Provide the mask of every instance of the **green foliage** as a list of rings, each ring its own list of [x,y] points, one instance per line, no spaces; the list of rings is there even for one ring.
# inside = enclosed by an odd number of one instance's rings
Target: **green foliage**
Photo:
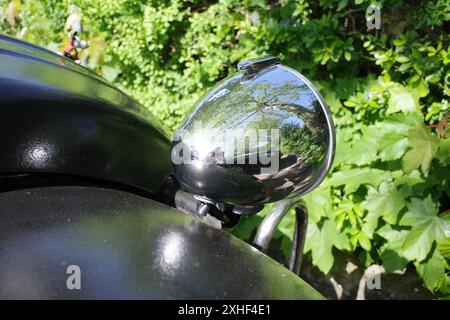
[[[6,19],[0,21],[1,31],[56,50],[67,41],[62,31],[69,4],[77,4],[82,10],[85,29],[83,36],[89,40],[91,47],[82,54],[88,66],[133,96],[156,114],[173,131],[197,99],[214,83],[234,71],[238,60],[269,54],[279,56],[284,63],[300,71],[312,80],[322,93],[333,113],[337,134],[337,149],[333,169],[320,187],[305,197],[310,214],[310,221],[306,249],[314,264],[326,274],[334,264],[332,249],[360,252],[363,264],[382,263],[388,272],[414,265],[429,290],[450,294],[449,253],[450,144],[448,136],[450,65],[449,35],[444,31],[450,16],[450,1],[415,1],[381,0],[382,30],[367,30],[365,12],[372,0],[293,0],[289,1],[243,0],[198,1],[190,0],[122,0],[74,1],[54,0],[23,0],[19,9],[11,14],[17,23],[13,26]],[[267,209],[261,215],[247,218],[232,232],[248,240]],[[291,214],[282,223],[277,234],[282,238],[283,247],[287,252],[295,217]],[[0,10],[6,12],[11,0],[0,0]]]
[[[430,167],[431,162],[437,151],[439,142],[438,138],[431,134],[429,130],[422,124],[418,123],[416,127],[409,130],[408,141],[411,147],[410,151],[406,153],[403,159],[403,167],[405,172],[409,173],[420,166],[421,169],[424,175],[427,175]]]

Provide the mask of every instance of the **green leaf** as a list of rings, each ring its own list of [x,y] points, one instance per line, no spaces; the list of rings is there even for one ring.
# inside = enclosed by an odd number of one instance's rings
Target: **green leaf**
[[[351,157],[352,163],[359,165],[369,164],[373,162],[377,159],[377,154],[379,146],[380,130],[375,126],[364,126],[361,128],[362,134],[362,138],[353,143],[351,152],[348,157]],[[362,149],[365,152],[361,152]]]
[[[350,61],[352,56],[351,52],[347,51],[344,53],[345,60],[346,59],[348,61]]]
[[[423,173],[427,177],[431,162],[432,158],[436,155],[438,148],[439,139],[435,137],[425,125],[417,123],[416,127],[409,130],[409,134],[408,139],[410,145],[413,149],[406,153],[403,159],[403,165],[404,171],[408,173],[420,166]]]
[[[369,237],[362,231],[358,234],[358,239],[359,243],[364,250],[369,251],[370,251],[372,247],[371,244]]]
[[[445,261],[441,255],[438,250],[434,250],[433,255],[426,261],[420,263],[418,262],[415,263],[416,269],[420,276],[422,277],[427,288],[433,291],[440,287],[442,283],[446,281],[445,266]]]
[[[425,83],[422,81],[415,87],[406,87],[399,84],[395,84],[389,89],[390,95],[388,106],[387,114],[390,114],[398,112],[409,113],[418,113],[420,110],[420,106],[419,99],[428,95],[429,91]],[[403,69],[409,65],[407,64],[402,65]]]
[[[406,203],[405,197],[409,194],[405,194],[405,189],[398,190],[395,185],[390,185],[387,183],[382,183],[378,190],[370,187],[366,200],[361,203],[361,206],[368,211],[368,213],[364,220],[365,222],[363,229],[370,238],[372,238],[373,233],[378,224],[378,220],[381,216],[387,222],[391,224],[395,224],[397,220],[398,214],[404,207]]]
[[[440,232],[438,223],[434,221],[430,221],[418,225],[413,227],[407,237],[402,247],[402,255],[406,257],[407,259],[420,261],[424,260],[430,251],[432,247],[433,243],[435,239],[435,233]]]
[[[339,171],[333,174],[332,177],[325,182],[325,186],[338,186],[345,185],[344,189],[346,193],[353,193],[358,189],[360,185],[364,184],[368,184],[374,187],[378,187],[380,183],[389,178],[389,172],[377,169],[365,168],[356,168],[347,170]]]
[[[433,202],[431,195],[423,199],[416,198],[412,198],[407,205],[409,211],[404,215],[400,221],[401,225],[413,226],[421,223],[426,222],[430,219],[434,219],[436,216],[438,210],[438,206]]]
[[[416,103],[413,95],[408,88],[400,85],[397,85],[390,89],[390,96],[388,105],[387,114],[395,113],[401,111],[407,113],[413,112],[418,110],[418,106]]]
[[[240,221],[238,227],[237,227],[232,230],[232,234],[233,234],[237,237],[246,241],[249,241],[254,234],[256,230],[261,223],[263,219],[263,217],[262,217],[258,214],[259,215],[254,215],[243,217]]]
[[[347,237],[339,230],[338,229],[335,223],[332,219],[327,219],[324,223],[321,230],[324,239],[328,241],[334,246],[339,249],[344,250],[348,250],[350,249],[350,245]]]
[[[398,114],[389,117],[385,120],[378,122],[374,125],[370,126],[363,126],[361,129],[363,137],[352,145],[352,150],[347,156],[352,158],[353,162],[359,165],[368,164],[377,159],[377,154],[379,154],[379,158],[384,161],[396,160],[401,158],[405,152],[409,144],[407,138],[409,129],[419,121],[423,121],[417,115],[413,114],[403,115],[405,114]],[[364,153],[360,151],[364,149]]]
[[[390,225],[386,224],[378,230],[377,234],[387,240],[387,244],[386,248],[394,250],[394,251],[398,251],[401,247],[409,232],[409,230],[401,229],[395,229]]]
[[[312,263],[318,267],[322,272],[326,274],[330,271],[332,267],[334,262],[334,258],[332,254],[332,246],[330,242],[323,239],[322,234],[320,230],[316,224],[310,223],[308,225],[306,241],[305,246],[305,252],[311,251]]]
[[[344,141],[339,135],[337,138],[336,146],[336,150],[334,162],[334,166],[338,166],[342,164],[349,163],[353,162],[353,158],[352,153],[353,151],[351,147],[351,143],[349,142]]]
[[[385,130],[389,132],[393,131],[400,132],[406,132],[405,136],[407,135],[407,131],[412,128],[416,126],[417,122],[423,122],[424,118],[421,113],[414,113],[402,114],[396,113],[398,114],[393,114],[384,119],[380,124],[379,130]]]
[[[419,99],[428,95],[429,91],[428,87],[424,81],[420,81],[417,86],[412,87],[411,90],[412,93],[417,105],[419,105]]]
[[[447,232],[449,233],[444,236],[446,236],[443,240],[438,243],[438,249],[444,258],[450,259],[450,232]]]
[[[423,200],[414,198],[408,204],[408,210],[399,222],[404,225],[411,225],[412,227],[403,244],[401,250],[403,256],[410,260],[414,260],[421,261],[425,259],[429,253],[435,241],[440,242],[445,236],[446,232],[450,231],[450,226],[449,222],[437,216],[437,207],[433,202],[431,196],[429,196]]]
[[[408,139],[404,137],[401,133],[390,132],[384,135],[380,140],[378,147],[380,157],[382,161],[396,160],[401,158],[405,152],[408,145]]]
[[[396,61],[401,63],[405,63],[411,60],[407,57],[405,56],[398,56],[396,59]]]
[[[441,164],[445,166],[450,164],[450,138],[446,138],[448,139],[440,139],[439,142],[439,150],[437,154],[436,153],[436,158],[438,159]]]
[[[315,223],[309,223],[308,228],[305,246],[305,252],[311,251],[312,261],[323,273],[327,274],[332,268],[334,261],[332,250],[333,246],[342,250],[349,250],[350,246],[348,239],[343,233],[338,230],[334,221],[327,218],[320,229]]]
[[[403,257],[402,257],[395,251],[389,249],[385,250],[384,250],[382,254],[380,255],[380,259],[382,260],[386,273],[390,273],[399,270],[403,270],[407,265],[409,261]]]
[[[400,255],[401,249],[404,242],[409,233],[409,230],[401,229],[394,229],[388,224],[378,230],[378,232],[376,233],[388,241],[382,246],[381,250],[381,255],[380,257],[383,262],[386,272],[392,272],[397,270],[401,270],[407,265],[409,261]]]
[[[305,201],[308,212],[309,218],[312,222],[317,223],[322,219],[320,218],[329,216],[331,209],[332,198],[329,189],[319,188],[303,197],[304,202]]]
[[[258,6],[264,9],[266,4],[266,1],[264,0],[252,0],[248,3],[252,6]]]
[[[348,1],[349,0],[340,0],[338,6],[338,10],[341,10],[342,9],[347,5]]]
[[[415,170],[408,174],[403,174],[403,171],[399,170],[398,172],[401,174],[397,175],[396,176],[396,172],[392,172],[395,179],[395,184],[398,186],[402,186],[408,189],[411,194],[411,187],[424,182],[425,181],[423,177],[418,170]]]
[[[365,137],[355,142],[352,146],[351,154],[352,156],[352,162],[360,165],[369,164],[376,160],[376,157],[378,148],[378,144],[369,137]],[[365,152],[361,152],[362,149]]]
[[[354,102],[350,100],[348,100],[344,102],[344,105],[348,107],[354,107],[358,105]]]

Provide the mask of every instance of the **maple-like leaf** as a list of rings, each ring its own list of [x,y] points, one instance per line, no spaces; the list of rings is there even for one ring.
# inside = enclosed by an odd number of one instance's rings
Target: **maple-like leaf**
[[[374,187],[378,187],[378,185],[389,177],[389,172],[382,170],[367,168],[355,168],[337,172],[333,174],[331,178],[327,180],[324,184],[326,186],[339,186],[344,185],[344,189],[346,193],[350,193],[354,192],[358,189],[360,185],[364,184],[368,184]]]
[[[421,262],[415,262],[416,269],[418,273],[422,278],[426,286],[430,289],[434,289],[439,287],[442,282],[446,281],[445,268],[445,261],[444,259],[438,250],[434,250],[433,254],[427,261]]]
[[[378,147],[380,157],[382,161],[396,160],[401,158],[405,152],[408,146],[408,139],[401,134],[393,132],[388,132],[390,133],[384,135],[380,140]]]
[[[403,209],[406,204],[405,196],[407,196],[406,189],[397,189],[395,185],[391,185],[387,183],[382,183],[377,191],[375,188],[370,188],[366,200],[361,203],[361,206],[368,211],[368,213],[364,220],[365,222],[363,229],[370,238],[372,238],[373,233],[378,223],[379,218],[381,217],[390,224],[396,224],[398,213]]]
[[[416,127],[412,128],[409,132],[408,139],[409,143],[412,148],[411,150],[407,152],[403,158],[403,165],[404,171],[408,173],[420,166],[423,173],[427,176],[430,167],[432,158],[436,155],[438,148],[439,141],[437,137],[433,135],[429,129],[425,127],[422,123],[417,123]]]
[[[343,233],[338,230],[334,221],[330,219],[326,219],[320,229],[317,224],[311,223],[308,224],[308,228],[305,246],[305,252],[311,251],[312,261],[320,270],[326,274],[331,270],[334,262],[332,251],[333,246],[342,250],[350,250],[348,239]]]
[[[403,256],[412,261],[416,260],[421,261],[425,259],[431,250],[435,241],[442,241],[445,237],[446,232],[450,231],[450,226],[449,222],[441,218],[437,214],[437,208],[430,195],[427,198],[423,199],[414,198],[407,204],[408,210],[402,218],[400,224],[412,226],[411,230],[403,243],[401,251]]]
[[[326,217],[330,215],[331,211],[331,206],[332,200],[329,188],[319,188],[303,197],[304,202],[305,201],[308,212],[309,218],[313,223],[318,223],[322,217]]]
[[[406,87],[399,84],[395,84],[390,90],[390,96],[388,105],[387,114],[395,113],[401,111],[405,113],[414,113],[420,110],[419,99],[426,96],[429,92],[427,86],[422,82],[416,87]]]
[[[401,111],[406,113],[407,112],[412,112],[417,110],[418,106],[416,103],[413,95],[409,89],[401,85],[397,85],[390,89],[390,97],[388,105],[387,114],[389,114]]]

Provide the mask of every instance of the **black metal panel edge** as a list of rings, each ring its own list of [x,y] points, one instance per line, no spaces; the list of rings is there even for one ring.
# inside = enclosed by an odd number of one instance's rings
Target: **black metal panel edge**
[[[2,36],[0,40],[0,173],[33,173],[64,174],[85,177],[91,177],[134,186],[153,192],[158,190],[165,176],[173,171],[170,162],[170,145],[168,135],[151,113],[126,95],[86,69],[69,61],[65,58],[15,39]]]

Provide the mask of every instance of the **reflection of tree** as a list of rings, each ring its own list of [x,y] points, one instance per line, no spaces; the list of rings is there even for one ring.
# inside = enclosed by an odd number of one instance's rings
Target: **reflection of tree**
[[[279,122],[286,117],[286,111],[291,112],[291,110],[284,110],[278,107],[280,105],[295,105],[296,110],[303,108],[312,112],[314,107],[312,103],[314,100],[313,94],[306,84],[290,81],[278,86],[273,86],[267,81],[262,81],[250,86],[233,83],[227,88],[222,88],[222,90],[230,90],[225,94],[211,99],[197,111],[196,120],[202,121],[215,128],[220,127],[235,128],[245,126],[251,128],[274,128],[279,126]],[[305,101],[304,105],[295,104],[299,101]]]
[[[195,121],[201,121],[204,129],[213,129],[219,132],[232,129],[239,129],[242,136],[248,131],[261,129],[280,129],[280,150],[282,154],[292,153],[314,162],[321,161],[326,153],[327,139],[327,126],[321,106],[314,93],[305,83],[299,80],[288,80],[277,86],[266,80],[247,85],[243,84],[237,81],[231,81],[214,92],[204,101],[202,106],[196,110]],[[260,140],[258,145],[246,146],[245,153],[258,152],[257,148],[262,146]],[[265,144],[270,153],[271,147],[269,139]]]
[[[321,162],[326,153],[324,142],[321,141],[322,137],[316,138],[313,130],[312,130],[307,127],[299,128],[294,125],[284,125],[281,131],[280,144],[280,150],[281,156],[289,154],[294,154],[308,160],[310,164]]]

